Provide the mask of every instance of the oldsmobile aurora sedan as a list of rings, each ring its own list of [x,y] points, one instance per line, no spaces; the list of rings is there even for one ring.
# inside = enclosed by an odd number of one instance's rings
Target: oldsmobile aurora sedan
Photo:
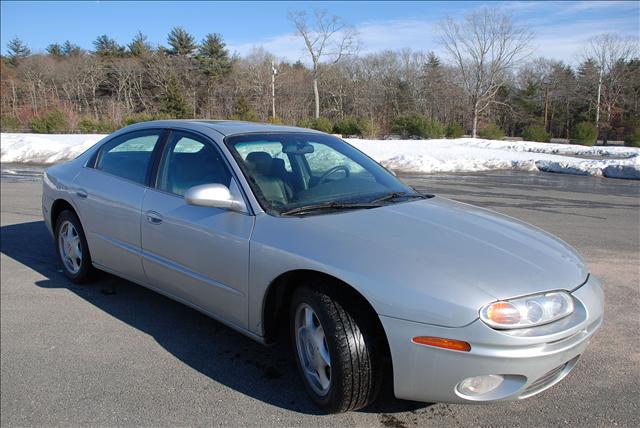
[[[532,226],[487,210],[415,191],[370,158],[336,137],[305,129],[228,121],[157,121],[133,125],[112,134],[72,161],[49,168],[44,175],[43,213],[66,276],[75,283],[86,282],[95,268],[123,277],[190,306],[263,343],[274,342],[281,325],[288,325],[292,348],[303,383],[314,403],[329,413],[361,408],[375,400],[385,373],[392,377],[395,397],[419,401],[461,403],[522,399],[539,393],[563,379],[575,366],[603,319],[603,293],[599,281],[589,273],[581,257],[564,242]]]

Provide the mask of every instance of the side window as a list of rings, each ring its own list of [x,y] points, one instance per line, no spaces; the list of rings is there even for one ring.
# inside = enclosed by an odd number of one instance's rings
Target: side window
[[[170,141],[166,146],[159,172],[158,189],[181,196],[191,187],[204,184],[217,183],[229,186],[231,175],[219,151],[211,144],[197,137],[182,133],[173,133]]]
[[[161,131],[151,131],[153,132],[137,133],[116,138],[103,146],[96,162],[95,168],[110,174],[144,185],[148,169],[151,162],[153,151],[160,139]]]

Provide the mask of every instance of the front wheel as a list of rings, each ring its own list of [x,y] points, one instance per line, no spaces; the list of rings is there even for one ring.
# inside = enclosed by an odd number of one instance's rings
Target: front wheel
[[[294,293],[290,313],[292,341],[296,355],[296,362],[305,386],[313,401],[321,408],[329,413],[336,413],[363,408],[375,400],[381,378],[379,358],[375,348],[375,342],[365,329],[364,319],[360,319],[348,311],[335,299],[319,289],[301,287]]]

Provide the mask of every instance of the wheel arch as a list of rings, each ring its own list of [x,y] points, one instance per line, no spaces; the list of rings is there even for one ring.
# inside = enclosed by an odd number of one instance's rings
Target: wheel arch
[[[331,275],[319,271],[304,269],[299,269],[286,272],[281,274],[270,283],[265,294],[262,310],[262,318],[265,342],[270,343],[275,342],[278,336],[279,330],[288,318],[288,310],[293,292],[295,288],[311,281],[323,280],[335,287],[336,292],[343,297],[345,301],[352,302],[355,307],[363,309],[365,314],[372,322],[377,334],[382,342],[384,352],[390,356],[389,346],[385,331],[379,317],[371,304],[359,291],[344,281]]]
[[[80,218],[77,211],[73,205],[68,201],[62,198],[57,198],[53,203],[51,207],[50,213],[51,227],[55,231],[56,224],[58,217],[63,211],[68,210],[72,212],[79,218]]]

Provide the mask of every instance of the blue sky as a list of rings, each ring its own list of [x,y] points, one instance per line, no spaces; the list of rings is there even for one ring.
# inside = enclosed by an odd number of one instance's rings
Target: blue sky
[[[91,49],[93,40],[100,34],[106,34],[123,44],[127,44],[138,30],[142,31],[154,45],[166,44],[166,35],[173,26],[181,25],[200,40],[207,32],[221,33],[231,50],[243,55],[260,45],[277,56],[293,61],[304,57],[303,47],[298,39],[292,35],[292,28],[287,19],[287,13],[292,10],[324,9],[343,18],[358,30],[362,51],[366,53],[387,49],[438,50],[436,31],[438,22],[447,16],[458,17],[486,5],[500,8],[510,13],[519,24],[528,26],[536,33],[533,56],[545,56],[572,62],[577,60],[584,42],[590,37],[603,32],[611,32],[638,37],[640,25],[640,1],[520,2],[234,2],[119,2],[103,1],[81,2],[23,2],[1,1],[1,52],[6,53],[6,43],[12,38],[18,36],[34,51],[43,51],[49,43],[70,40],[86,49]]]

